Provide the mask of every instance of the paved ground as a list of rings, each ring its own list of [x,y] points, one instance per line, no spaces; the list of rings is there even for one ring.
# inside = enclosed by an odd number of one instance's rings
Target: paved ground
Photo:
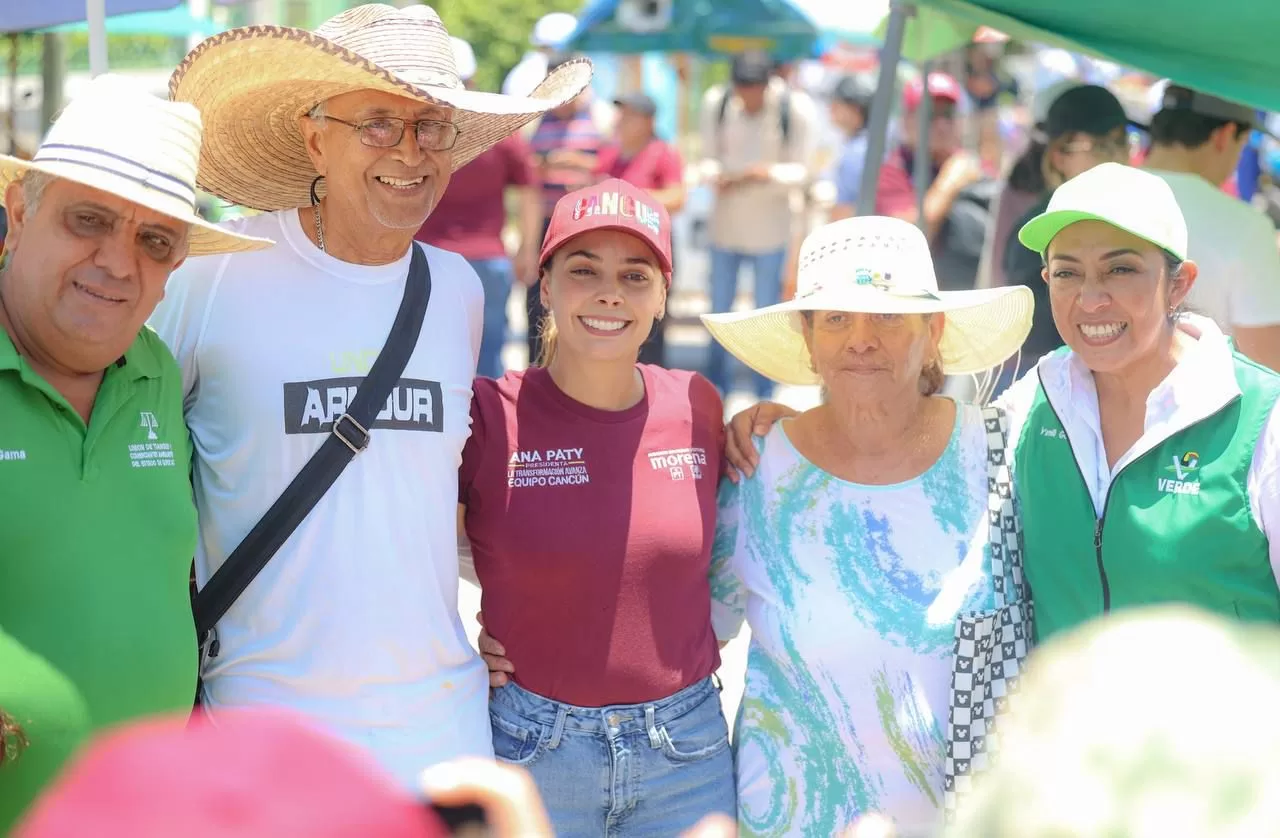
[[[709,338],[696,316],[707,310],[706,253],[686,246],[677,255],[678,273],[674,284],[676,290],[669,305],[671,319],[667,333],[668,366],[687,369],[701,369],[705,361]],[[722,651],[722,666],[719,674],[724,686],[722,697],[726,718],[732,723],[743,689],[749,632],[745,627],[742,634]],[[512,296],[509,310],[512,335],[504,352],[504,360],[509,368],[522,368],[526,363],[527,352],[524,345],[525,323],[522,288]],[[479,609],[479,590],[469,583],[461,582],[459,594],[459,609],[474,644],[479,628],[473,617]],[[817,400],[817,388],[780,388],[774,398],[800,409],[812,406]],[[746,391],[737,391],[726,400],[726,418],[755,402],[754,398]],[[690,231],[681,232],[677,223],[677,241],[692,242]],[[750,307],[750,299],[741,296],[738,303],[740,307]],[[740,285],[745,289],[751,280],[743,275]]]

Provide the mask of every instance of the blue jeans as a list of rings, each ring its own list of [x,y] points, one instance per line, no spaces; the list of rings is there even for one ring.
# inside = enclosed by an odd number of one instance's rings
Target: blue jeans
[[[510,259],[503,257],[485,260],[468,260],[481,280],[484,293],[483,328],[477,372],[478,377],[499,378],[504,371],[501,355],[507,338],[507,307],[513,282],[513,269]]]
[[[736,787],[726,721],[722,713],[718,690],[709,677],[666,698],[651,703],[600,707],[578,707],[547,699],[512,684],[491,691],[490,716],[496,757],[529,770],[538,787],[558,838],[585,838],[680,835],[710,813],[720,812],[736,818]]]
[[[737,293],[739,272],[743,262],[751,262],[754,283],[754,306],[759,308],[780,302],[783,269],[786,249],[760,254],[751,254],[722,250],[712,247],[710,253],[711,310],[714,314],[731,311]],[[711,343],[707,376],[725,397],[730,393],[733,376],[730,364],[737,364],[715,340]],[[752,371],[752,375],[756,397],[766,399],[772,395],[774,384],[768,378]]]

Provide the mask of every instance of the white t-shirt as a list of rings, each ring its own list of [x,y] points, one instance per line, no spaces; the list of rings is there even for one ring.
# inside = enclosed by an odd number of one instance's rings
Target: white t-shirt
[[[1189,235],[1188,256],[1198,264],[1199,274],[1187,301],[1188,308],[1215,321],[1225,333],[1231,334],[1235,327],[1256,327],[1280,324],[1280,256],[1275,229],[1268,219],[1249,205],[1227,194],[1198,175],[1152,170],[1171,187],[1185,218]]]
[[[469,404],[481,331],[483,290],[473,269],[458,255],[422,245],[432,272],[432,292],[417,348],[372,432],[371,445],[354,460],[218,625],[219,654],[204,669],[204,703],[215,720],[221,708],[272,705],[302,712],[339,737],[368,749],[386,769],[408,785],[429,764],[463,755],[491,755],[487,670],[468,642],[457,608],[457,471],[469,429]],[[239,220],[228,227],[278,242],[266,251],[190,259],[172,278],[151,324],[172,349],[183,371],[188,421],[195,449],[194,482],[201,536],[195,560],[198,584],[205,583],[316,451],[382,348],[401,301],[411,254],[388,266],[355,266],[324,254],[303,235],[296,209]]]

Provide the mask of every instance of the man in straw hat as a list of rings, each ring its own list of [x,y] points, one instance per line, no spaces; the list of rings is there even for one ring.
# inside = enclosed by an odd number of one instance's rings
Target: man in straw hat
[[[196,657],[187,581],[197,530],[189,480],[190,446],[183,421],[181,375],[164,343],[143,325],[163,295],[169,274],[189,256],[253,250],[271,242],[227,232],[204,222],[194,212],[202,125],[195,107],[165,101],[119,79],[103,75],[68,105],[31,161],[0,155],[0,192],[9,220],[0,286],[0,617],[7,634],[67,679],[63,684],[8,684],[47,690],[32,699],[33,714],[16,719],[29,742],[0,780],[0,834],[52,774],[78,735],[136,717],[189,707],[196,680]],[[66,682],[79,695],[66,701]]]
[[[575,98],[591,80],[588,61],[558,67],[528,98],[468,91],[459,77],[448,32],[431,8],[364,5],[341,13],[312,32],[272,25],[232,30],[198,44],[172,76],[171,96],[199,106],[207,128],[200,183],[214,195],[267,213],[237,222],[244,231],[277,237],[282,244],[268,253],[189,261],[153,321],[183,366],[187,417],[197,454],[193,473],[202,534],[196,554],[197,582],[203,587],[335,429],[385,343],[404,296],[413,247],[419,247],[431,272],[431,290],[417,345],[357,455],[220,621],[202,675],[205,712],[246,705],[280,705],[303,711],[330,731],[370,750],[389,771],[408,784],[428,764],[466,754],[491,755],[486,669],[469,644],[457,610],[457,466],[469,429],[469,403],[482,329],[483,287],[465,258],[412,241],[457,169],[546,111]]]

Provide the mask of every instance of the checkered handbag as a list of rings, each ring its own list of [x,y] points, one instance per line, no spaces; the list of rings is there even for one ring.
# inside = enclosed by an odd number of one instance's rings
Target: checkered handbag
[[[949,823],[971,787],[974,777],[988,768],[988,759],[998,751],[998,719],[1006,712],[1011,697],[1018,691],[1018,683],[1032,640],[1032,604],[1022,569],[1022,532],[1013,494],[1008,458],[1008,425],[1005,413],[991,406],[982,411],[988,444],[988,517],[991,569],[996,609],[966,613],[957,616],[944,771],[944,812]]]

